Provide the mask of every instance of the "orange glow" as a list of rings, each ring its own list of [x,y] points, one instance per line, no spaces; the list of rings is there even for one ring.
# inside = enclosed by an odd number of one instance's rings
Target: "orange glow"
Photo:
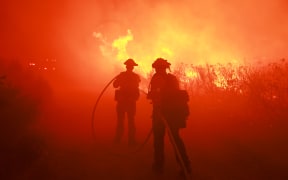
[[[125,143],[111,147],[116,123],[116,116],[113,86],[109,86],[103,95],[95,113],[95,127],[97,141],[91,137],[91,117],[92,109],[103,89],[116,75],[125,70],[124,60],[131,57],[140,65],[135,67],[135,72],[141,75],[140,89],[142,90],[137,106],[136,121],[138,142],[141,146],[151,128],[152,103],[145,98],[151,76],[154,72],[151,65],[156,58],[161,57],[171,62],[171,72],[178,77],[181,87],[189,92],[190,115],[187,121],[187,128],[181,130],[187,150],[191,157],[192,168],[196,179],[274,179],[287,179],[288,125],[288,4],[287,0],[156,0],[83,0],[79,1],[57,0],[0,0],[0,90],[1,174],[1,179],[68,179],[158,179],[150,172],[153,161],[153,143],[150,139],[141,153],[129,154],[122,156],[111,156],[106,149],[116,151],[120,149],[131,151]],[[175,151],[166,135],[165,150],[165,172],[161,179],[178,179],[178,166],[174,157]]]
[[[150,72],[152,71],[151,66],[154,59],[158,57],[170,57],[169,61],[175,64],[170,70],[175,71],[177,66],[181,60],[177,60],[178,56],[175,50],[180,49],[176,46],[181,46],[191,40],[188,36],[181,32],[177,32],[177,28],[172,30],[163,32],[158,39],[158,42],[155,42],[155,53],[149,54],[145,53],[145,49],[141,49],[138,51],[129,52],[129,43],[131,43],[135,46],[137,46],[137,43],[133,43],[134,37],[132,32],[129,28],[126,35],[122,35],[115,39],[110,43],[105,40],[109,38],[103,37],[102,32],[94,32],[93,36],[100,39],[102,43],[99,46],[99,50],[100,49],[103,56],[108,59],[115,59],[121,64],[123,60],[127,59],[131,57],[137,61],[139,65],[135,71],[139,73],[143,78],[149,79]],[[228,81],[239,78],[237,74],[235,74],[238,65],[242,62],[233,59],[233,63],[229,63],[229,69],[222,73],[223,67],[217,66],[213,70],[213,72],[206,72],[213,76],[213,83],[217,86],[215,87],[226,89],[228,86]],[[199,73],[191,68],[190,69],[188,63],[184,68],[185,72],[181,72],[183,76],[179,76],[180,82],[184,83],[184,84],[192,81],[195,79],[199,78]],[[212,57],[220,57],[220,54],[211,50],[204,44],[197,47],[201,51],[207,51],[213,63]],[[178,35],[182,35],[175,39],[176,44],[167,43],[163,43],[163,42],[171,40],[171,37],[177,37]],[[186,64],[187,63],[191,62],[186,60]],[[201,62],[197,63],[201,65]],[[208,69],[208,71],[212,69]]]

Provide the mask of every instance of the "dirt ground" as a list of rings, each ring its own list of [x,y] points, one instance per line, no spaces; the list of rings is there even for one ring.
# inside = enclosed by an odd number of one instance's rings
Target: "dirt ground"
[[[128,148],[125,136],[121,145],[113,145],[112,140],[115,127],[115,103],[112,90],[107,90],[96,107],[94,122],[95,137],[92,136],[92,111],[100,92],[72,90],[68,92],[64,90],[59,90],[58,94],[54,95],[51,105],[46,110],[38,126],[44,142],[41,146],[41,153],[32,162],[26,163],[16,158],[15,162],[10,169],[11,173],[6,179],[29,180],[35,179],[60,180],[79,180],[108,180],[112,179],[123,180],[165,180],[181,179],[178,173],[179,169],[175,159],[173,147],[166,137],[165,172],[161,175],[153,174],[151,167],[153,151],[152,144],[152,137],[149,138],[148,142],[144,143],[151,129],[151,104],[142,95],[138,102],[136,119],[138,146]],[[262,127],[258,120],[253,123],[247,122],[239,116],[227,115],[224,119],[219,119],[221,112],[213,110],[213,108],[203,107],[191,109],[191,114],[187,123],[187,128],[182,130],[182,135],[192,163],[193,170],[191,179],[202,180],[283,180],[288,178],[287,171],[288,164],[287,145],[287,137],[284,128],[280,126],[272,127]],[[191,107],[196,107],[193,100],[191,100]]]

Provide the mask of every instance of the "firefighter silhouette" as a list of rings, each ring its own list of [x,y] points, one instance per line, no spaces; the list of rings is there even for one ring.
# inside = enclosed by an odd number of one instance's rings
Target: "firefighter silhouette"
[[[139,98],[140,93],[139,92],[139,84],[141,80],[139,75],[133,72],[134,68],[134,66],[138,66],[139,65],[135,63],[133,59],[129,59],[124,62],[126,66],[126,71],[120,73],[115,79],[113,83],[113,87],[116,88],[115,93],[115,99],[117,102],[116,106],[117,118],[116,132],[114,140],[115,143],[120,143],[124,133],[124,127],[125,115],[127,115],[128,125],[128,145],[135,145],[136,143],[135,135],[136,131],[135,122],[136,106],[136,102]]]
[[[154,161],[152,167],[153,171],[157,173],[162,173],[164,165],[164,141],[165,131],[170,131],[169,138],[174,140],[174,148],[175,151],[177,147],[178,153],[176,151],[176,159],[183,171],[183,167],[190,173],[191,171],[189,158],[186,152],[185,146],[181,137],[179,133],[180,129],[186,127],[186,121],[189,114],[189,108],[187,103],[189,99],[188,93],[184,90],[180,90],[179,86],[179,82],[175,75],[166,72],[167,69],[170,69],[170,63],[166,60],[162,58],[157,58],[153,63],[151,67],[155,69],[155,73],[152,77],[147,98],[151,100],[153,105],[152,116],[152,123],[154,155]],[[182,166],[181,163],[181,159],[182,161]]]

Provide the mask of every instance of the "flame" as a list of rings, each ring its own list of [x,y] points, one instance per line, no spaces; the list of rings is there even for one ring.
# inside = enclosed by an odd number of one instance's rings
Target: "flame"
[[[128,53],[127,52],[127,46],[128,42],[133,40],[133,34],[132,34],[130,29],[127,30],[127,35],[123,36],[121,36],[117,39],[115,39],[112,43],[112,47],[116,49],[117,51],[117,56],[116,56],[118,60],[128,59],[130,57]]]
[[[183,53],[183,57],[187,56],[182,49],[183,45],[187,49],[190,41],[194,42],[198,41],[198,47],[193,50],[201,52],[200,51],[208,57],[212,59],[212,56],[217,57],[225,57],[219,53],[213,52],[207,43],[207,39],[202,40],[205,36],[198,37],[198,39],[190,36],[178,28],[169,28],[158,35],[153,46],[142,48],[141,43],[134,40],[134,35],[131,29],[127,30],[125,35],[120,35],[109,43],[101,32],[94,32],[93,36],[102,42],[99,46],[102,56],[108,59],[115,59],[122,64],[127,58],[132,58],[140,65],[134,70],[146,79],[149,79],[152,71],[151,65],[156,58],[163,57],[167,59],[171,64],[171,71],[177,71],[177,65],[183,58],[179,54]],[[226,89],[229,88],[229,83],[240,77],[236,73],[236,65],[241,61],[234,60],[228,69],[230,72],[229,72],[218,64],[210,67],[207,66],[205,74],[213,83],[218,88]],[[181,71],[182,71],[179,77],[180,82],[186,84],[192,83],[201,77],[201,72],[193,65],[186,64]],[[199,64],[204,63],[200,61]]]
[[[199,75],[196,71],[192,70],[188,70],[185,72],[185,76],[190,79],[194,79],[199,77]]]

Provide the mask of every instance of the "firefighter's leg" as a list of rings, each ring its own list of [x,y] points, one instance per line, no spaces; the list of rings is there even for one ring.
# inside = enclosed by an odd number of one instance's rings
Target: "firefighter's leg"
[[[153,170],[157,173],[161,173],[163,172],[164,162],[164,141],[165,129],[165,125],[162,123],[161,119],[153,119],[153,134],[154,140],[153,144],[154,148],[154,155]]]
[[[121,140],[124,133],[124,126],[125,112],[122,104],[118,102],[116,106],[117,116],[116,132],[114,140],[115,143],[119,143]]]
[[[136,102],[131,102],[127,108],[127,112],[128,126],[128,145],[135,145],[136,143],[135,135],[136,131],[135,122],[136,104]]]
[[[178,155],[176,152],[176,158],[178,163],[181,165],[180,158],[182,159],[185,166],[181,168],[185,168],[188,173],[191,173],[191,166],[190,161],[188,155],[186,151],[185,145],[181,137],[180,136],[179,132],[179,128],[169,128],[171,129],[171,133],[174,139],[175,143],[176,147],[177,146],[179,153]],[[182,157],[179,157],[180,156]]]

